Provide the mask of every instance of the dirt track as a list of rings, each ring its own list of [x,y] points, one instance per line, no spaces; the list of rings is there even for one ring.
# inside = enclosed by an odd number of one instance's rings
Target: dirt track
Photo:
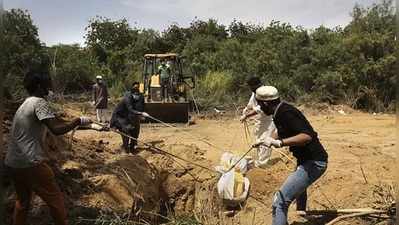
[[[395,153],[395,118],[391,115],[380,114],[376,115],[352,111],[345,115],[333,111],[322,115],[315,112],[307,113],[309,119],[319,135],[329,154],[329,166],[327,172],[318,183],[310,188],[310,198],[308,207],[312,209],[337,208],[363,208],[372,206],[374,185],[382,183],[392,183],[394,179]],[[244,135],[243,125],[235,118],[225,118],[221,116],[217,119],[210,120],[202,119],[196,120],[196,124],[188,127],[180,125],[178,129],[168,128],[158,124],[149,124],[143,125],[141,136],[143,141],[157,143],[157,145],[179,155],[188,156],[185,152],[200,149],[204,154],[194,160],[210,167],[217,166],[222,150],[229,150],[240,155],[248,149],[248,145]],[[244,210],[234,217],[233,221],[248,225],[255,213],[255,224],[270,223],[270,208],[272,193],[277,189],[289,172],[286,167],[293,169],[294,167],[286,158],[281,161],[276,160],[282,156],[274,151],[273,156],[275,164],[266,170],[256,169],[251,171],[249,175],[252,185],[252,193],[257,200],[250,198]],[[109,142],[108,147],[113,151],[117,152],[120,144],[120,137],[114,134],[88,130],[76,132],[75,138],[83,140],[94,139]],[[323,224],[320,220],[309,222],[305,219],[296,217],[292,210],[296,207],[291,207],[290,216],[290,221],[296,224]],[[204,139],[222,149],[217,150],[199,139]],[[209,176],[208,172],[200,170],[197,175],[203,178]],[[348,224],[363,224],[359,221],[349,221]]]

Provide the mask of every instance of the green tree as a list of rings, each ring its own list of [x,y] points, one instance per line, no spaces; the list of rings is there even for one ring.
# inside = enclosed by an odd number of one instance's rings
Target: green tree
[[[87,35],[85,35],[87,48],[97,60],[100,68],[106,76],[111,86],[111,93],[118,95],[123,91],[127,81],[138,80],[141,73],[141,64],[144,54],[151,53],[162,53],[170,50],[168,44],[161,36],[159,32],[151,29],[131,28],[126,19],[114,20],[102,17],[97,17],[90,20],[89,24],[86,28]]]
[[[215,38],[220,41],[225,39],[229,36],[228,35],[226,28],[224,25],[220,24],[214,19],[209,19],[208,21],[204,21],[200,20],[196,20],[192,21],[189,28],[190,32],[193,37],[199,35],[207,36],[211,36]]]
[[[311,41],[309,47],[303,52],[307,54],[304,57],[303,64],[299,66],[295,72],[294,78],[294,82],[301,87],[304,93],[312,93],[316,96],[316,100],[327,101],[330,103],[339,103],[339,101],[343,96],[343,89],[339,89],[345,87],[340,70],[340,66],[348,57],[342,42],[343,35],[342,30],[338,27],[334,29],[331,29],[321,26],[311,32],[310,37]],[[325,88],[326,86],[330,87],[330,83],[337,86],[334,88]],[[337,80],[341,82],[336,83]],[[335,74],[338,77],[334,77]]]
[[[244,23],[235,19],[234,19],[232,23],[229,25],[228,30],[230,37],[238,39],[241,42],[253,42],[262,35],[262,33],[264,30],[262,26],[258,26],[248,23],[244,24]]]
[[[99,74],[100,70],[96,63],[96,60],[89,54],[87,50],[82,48],[78,45],[61,45],[52,46],[48,50],[52,59],[52,78],[55,92],[59,94],[78,93],[88,91],[91,89],[91,86],[94,82],[95,76]]]
[[[352,76],[345,78],[349,84],[354,100],[354,107],[363,108],[380,111],[392,104],[394,100],[396,87],[395,72],[395,66],[397,59],[396,54],[398,47],[395,37],[395,18],[393,2],[389,1],[383,1],[379,4],[374,4],[368,8],[363,8],[359,6],[355,6],[352,13],[353,19],[351,23],[345,28],[344,47],[350,55],[350,57],[343,66],[343,70]]]
[[[167,47],[167,51],[170,52],[182,53],[183,50],[189,40],[190,40],[191,36],[189,29],[180,27],[176,24],[172,24],[163,32],[162,37],[162,38],[164,42]]]
[[[2,47],[2,69],[5,75],[5,81],[3,84],[9,93],[13,93],[14,96],[19,96],[23,95],[22,81],[24,74],[29,70],[48,71],[49,59],[39,39],[37,27],[33,23],[31,18],[27,11],[23,11],[19,9],[12,9],[8,11],[5,11],[3,23],[3,36],[1,45]]]
[[[203,75],[207,73],[211,64],[215,59],[215,53],[218,47],[219,43],[217,39],[213,36],[197,35],[189,41],[184,49],[182,54],[191,62],[191,65],[197,74]]]
[[[108,63],[109,58],[113,51],[120,51],[126,48],[130,44],[134,42],[136,32],[131,30],[128,23],[126,19],[124,19],[113,21],[107,18],[97,16],[89,21],[89,25],[85,29],[87,33],[85,36],[86,41],[85,42],[87,46],[92,52],[93,55],[97,57],[100,63]]]
[[[231,38],[219,44],[219,47],[215,54],[214,60],[210,66],[213,71],[230,71],[233,76],[233,82],[235,87],[240,88],[245,81],[245,80],[248,75],[249,71],[246,57],[244,53],[246,44],[241,44],[239,40],[234,38]]]

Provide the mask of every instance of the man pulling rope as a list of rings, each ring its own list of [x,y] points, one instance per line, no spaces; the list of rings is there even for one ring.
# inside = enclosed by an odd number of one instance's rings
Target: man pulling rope
[[[280,189],[275,195],[272,206],[272,210],[273,220],[272,225],[286,225],[288,209],[293,200],[296,199],[297,205],[297,210],[301,211],[306,210],[307,194],[306,189],[313,183],[320,178],[327,168],[328,155],[318,138],[318,134],[314,130],[307,119],[298,109],[291,105],[280,100],[278,91],[275,87],[269,86],[261,86],[256,91],[256,98],[263,112],[267,115],[272,115],[275,124],[277,128],[277,134],[255,144],[258,146],[261,145],[278,148],[285,146],[289,146],[290,150],[297,159],[297,168],[286,180]]]

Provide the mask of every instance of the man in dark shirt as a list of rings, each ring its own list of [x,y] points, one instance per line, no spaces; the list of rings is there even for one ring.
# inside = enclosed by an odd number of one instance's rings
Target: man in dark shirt
[[[144,117],[150,117],[144,110],[144,96],[139,91],[139,82],[134,82],[131,90],[126,93],[125,94],[122,100],[118,103],[113,112],[110,124],[110,128],[115,128],[124,133],[137,139],[139,137],[140,129],[140,120]],[[122,148],[128,153],[134,153],[136,149],[137,144],[137,140],[131,139],[122,135]]]
[[[306,210],[306,204],[307,198],[306,189],[324,173],[327,167],[327,163],[328,155],[318,138],[318,134],[314,130],[307,119],[298,109],[291,105],[280,100],[278,91],[275,87],[269,86],[262,86],[256,90],[256,99],[262,110],[267,115],[273,115],[273,120],[277,129],[277,133],[257,144],[263,144],[267,146],[272,146],[278,148],[289,145],[289,149],[297,160],[297,169],[286,180],[280,189],[275,195],[272,208],[273,210],[273,221],[272,225],[287,225],[287,214],[289,206],[295,198],[297,202],[297,210]]]

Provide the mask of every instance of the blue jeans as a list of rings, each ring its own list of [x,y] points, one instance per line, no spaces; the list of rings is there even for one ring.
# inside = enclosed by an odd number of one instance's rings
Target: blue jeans
[[[288,225],[287,218],[288,209],[293,200],[296,199],[297,203],[297,210],[305,210],[307,198],[306,189],[314,182],[324,173],[327,168],[327,162],[321,161],[311,161],[309,160],[302,163],[297,167],[296,171],[290,174],[278,192],[275,194],[272,206],[272,212],[273,220],[272,225]]]

